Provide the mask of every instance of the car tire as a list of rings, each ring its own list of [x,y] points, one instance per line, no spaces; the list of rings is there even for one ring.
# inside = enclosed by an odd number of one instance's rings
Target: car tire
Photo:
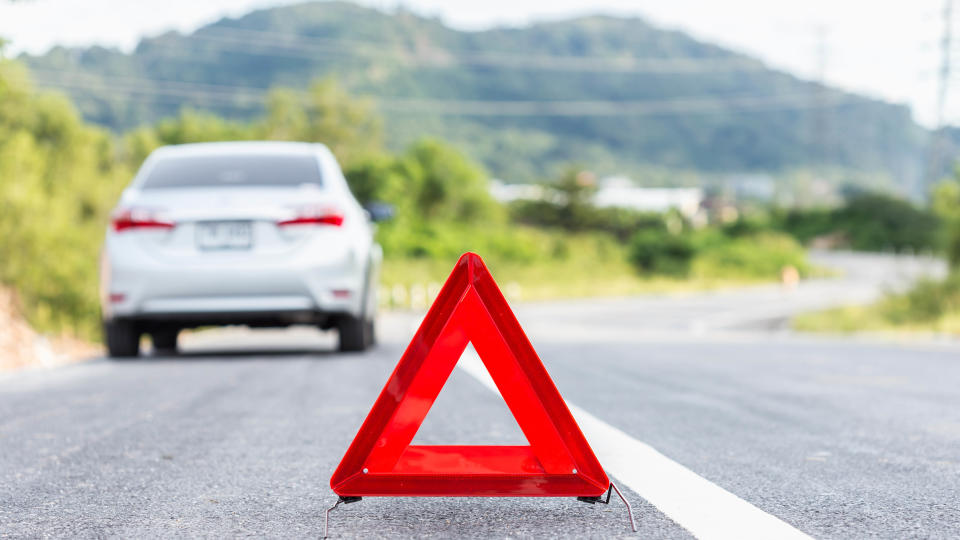
[[[359,352],[365,350],[369,344],[369,335],[367,322],[360,318],[348,315],[344,315],[338,321],[339,345],[339,350],[343,352]]]
[[[177,340],[179,331],[176,329],[163,329],[151,333],[151,337],[155,354],[166,355],[172,355],[177,353]]]
[[[104,323],[104,335],[108,354],[111,358],[124,359],[133,358],[139,355],[141,333],[133,322],[127,321],[112,321]]]

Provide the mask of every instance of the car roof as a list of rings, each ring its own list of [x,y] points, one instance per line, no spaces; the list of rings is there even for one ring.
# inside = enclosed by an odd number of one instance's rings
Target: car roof
[[[267,155],[316,155],[322,149],[327,149],[324,145],[317,143],[273,141],[236,141],[234,142],[215,142],[195,143],[165,146],[153,151],[158,156],[168,157],[185,156],[194,156],[234,154],[248,155],[252,154]]]

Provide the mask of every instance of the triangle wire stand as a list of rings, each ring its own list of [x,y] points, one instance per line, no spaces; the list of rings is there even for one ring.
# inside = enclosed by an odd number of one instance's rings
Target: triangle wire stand
[[[615,492],[625,505],[627,510],[628,517],[632,531],[637,533],[637,527],[634,518],[631,505],[621,492],[617,486],[611,481],[606,497],[600,496],[577,497],[578,501],[590,504],[609,504],[612,492]],[[328,538],[330,513],[334,510],[341,504],[349,504],[361,501],[363,497],[355,496],[338,496],[336,503],[325,511],[324,530],[323,539]]]

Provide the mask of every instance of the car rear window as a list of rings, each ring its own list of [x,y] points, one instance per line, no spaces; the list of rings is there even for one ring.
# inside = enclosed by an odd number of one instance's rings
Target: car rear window
[[[297,186],[303,184],[322,185],[322,179],[316,157],[309,155],[225,155],[215,156],[206,155],[202,156],[179,156],[162,158],[151,169],[142,185],[143,189],[184,187],[245,186]]]

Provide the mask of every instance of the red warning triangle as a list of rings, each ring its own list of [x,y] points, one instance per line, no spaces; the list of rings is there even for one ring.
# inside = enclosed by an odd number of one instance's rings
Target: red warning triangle
[[[608,490],[610,482],[499,289],[479,256],[468,252],[460,258],[378,398],[330,481],[332,488],[339,496],[599,496]],[[420,426],[468,343],[472,343],[527,439],[530,446],[442,446],[410,444]]]

